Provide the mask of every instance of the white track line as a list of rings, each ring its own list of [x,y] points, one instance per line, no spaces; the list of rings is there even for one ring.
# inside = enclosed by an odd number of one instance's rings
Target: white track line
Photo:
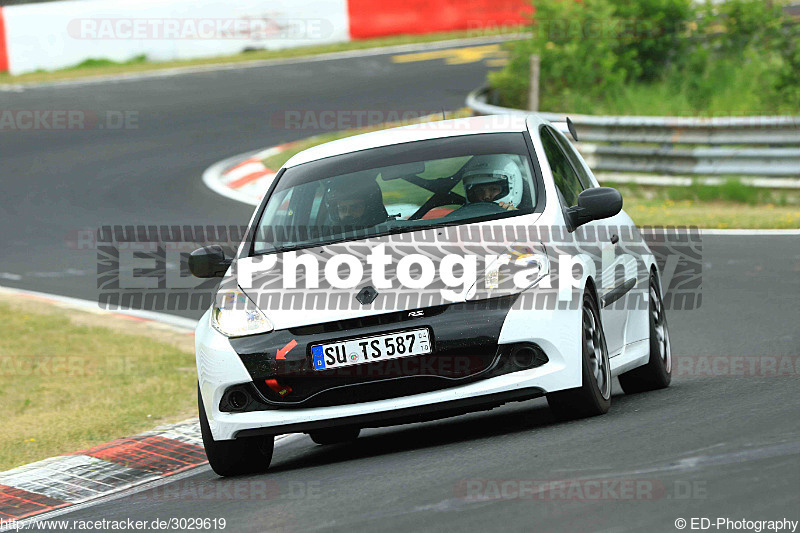
[[[700,234],[704,236],[751,236],[755,235],[768,236],[800,236],[800,229],[700,229]]]
[[[101,308],[96,301],[87,300],[63,296],[27,290],[0,286],[0,293],[21,295],[22,296],[32,296],[37,298],[50,300],[55,303],[68,307],[96,313],[103,313],[125,315],[138,318],[169,325],[184,331],[194,331],[197,324],[196,320],[190,319],[169,314],[150,311],[122,309],[115,310],[105,309]]]

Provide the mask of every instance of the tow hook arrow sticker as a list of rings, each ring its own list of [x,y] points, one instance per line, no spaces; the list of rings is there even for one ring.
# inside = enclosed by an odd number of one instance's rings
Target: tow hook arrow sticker
[[[286,360],[286,354],[290,351],[297,346],[297,342],[294,339],[288,343],[284,348],[277,350],[277,354],[276,359],[279,360]]]

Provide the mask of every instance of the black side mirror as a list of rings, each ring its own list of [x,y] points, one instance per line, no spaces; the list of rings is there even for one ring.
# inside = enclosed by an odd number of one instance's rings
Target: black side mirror
[[[567,221],[571,231],[590,221],[612,217],[619,213],[622,209],[623,201],[621,194],[616,189],[608,187],[597,187],[584,190],[578,197],[578,206],[570,207],[567,211]]]
[[[222,247],[218,245],[210,245],[193,251],[190,255],[188,261],[189,270],[195,277],[204,278],[223,277],[228,268],[232,262],[232,259],[226,258],[225,253]]]

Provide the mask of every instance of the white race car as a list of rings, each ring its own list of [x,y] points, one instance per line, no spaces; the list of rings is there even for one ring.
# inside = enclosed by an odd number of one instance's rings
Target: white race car
[[[357,439],[361,428],[426,421],[544,396],[555,413],[563,418],[604,414],[610,407],[612,377],[617,376],[625,393],[668,387],[671,376],[671,353],[658,267],[654,256],[622,206],[620,192],[600,185],[563,132],[575,135],[571,125],[555,125],[536,117],[488,116],[428,123],[364,134],[313,147],[292,157],[276,175],[233,258],[219,245],[193,251],[188,264],[195,277],[223,277],[214,302],[196,327],[199,415],[206,453],[214,471],[223,476],[265,471],[271,460],[275,435],[304,432],[320,445]]]

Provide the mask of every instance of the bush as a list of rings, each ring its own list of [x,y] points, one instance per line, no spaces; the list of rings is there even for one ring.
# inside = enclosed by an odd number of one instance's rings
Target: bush
[[[781,66],[779,70],[775,89],[777,94],[778,101],[782,102],[787,106],[795,111],[800,109],[800,24],[789,24],[784,26],[781,34],[777,39],[776,47],[781,59]]]
[[[780,3],[771,4],[762,0],[727,0],[719,5],[707,4],[700,8],[700,18],[706,22],[709,34],[706,40],[707,45],[717,48],[722,55],[730,56],[739,53],[753,45],[765,48],[772,48],[780,37],[785,22]]]
[[[693,19],[694,11],[690,0],[640,0],[633,2],[626,0],[612,0],[616,17],[634,31],[622,32],[618,41],[618,53],[631,52],[632,58],[636,67],[635,78],[646,80],[656,79],[666,66],[676,58],[680,58],[687,44],[684,36],[688,25]]]
[[[540,72],[540,91],[545,107],[559,108],[576,97],[594,98],[606,92],[612,92],[623,84],[628,75],[625,69],[625,55],[620,55],[614,40],[605,38],[607,27],[613,20],[613,6],[606,0],[591,0],[583,4],[571,1],[548,0],[543,2],[535,2],[535,13],[532,26],[532,39],[517,44],[508,67],[498,73],[490,74],[490,83],[499,90],[501,99],[504,103],[527,108],[527,94],[529,74],[529,56],[536,53],[541,57]]]
[[[690,0],[532,0],[536,10],[533,16],[531,39],[514,44],[509,63],[503,70],[490,74],[489,81],[498,94],[501,105],[528,108],[529,58],[532,53],[540,56],[540,110],[602,114],[626,114],[727,115],[761,113],[794,113],[800,105],[800,25],[790,24],[779,5],[771,6],[761,0],[729,0],[725,3],[696,5]]]

